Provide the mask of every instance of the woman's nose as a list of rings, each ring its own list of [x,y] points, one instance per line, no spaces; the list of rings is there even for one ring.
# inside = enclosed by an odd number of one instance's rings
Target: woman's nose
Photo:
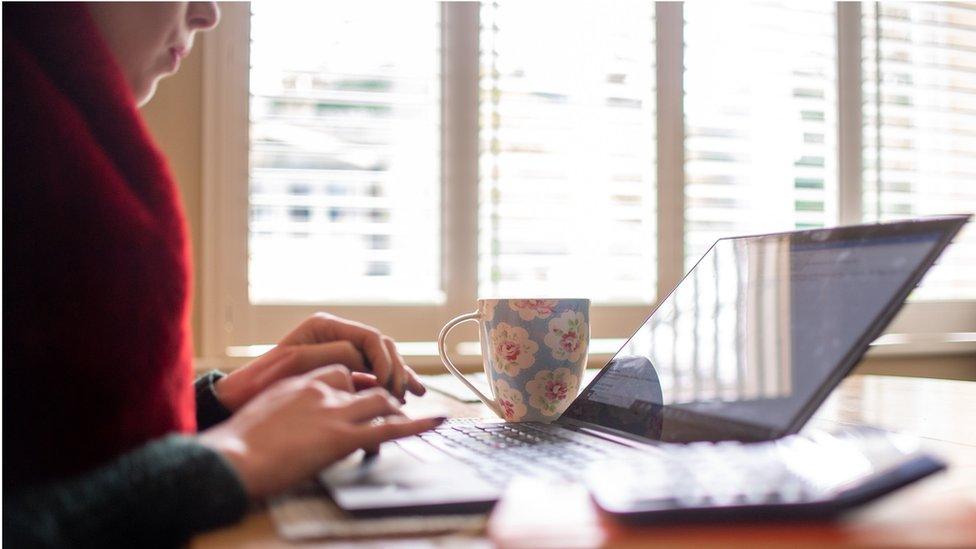
[[[188,25],[191,30],[207,30],[216,26],[219,21],[220,15],[220,11],[216,2],[189,2],[187,13],[187,21]]]

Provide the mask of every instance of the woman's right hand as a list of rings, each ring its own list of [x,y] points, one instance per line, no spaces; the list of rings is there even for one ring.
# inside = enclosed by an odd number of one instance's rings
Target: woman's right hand
[[[222,454],[236,470],[250,496],[258,498],[281,492],[360,448],[374,448],[384,441],[417,434],[435,427],[443,422],[445,418],[408,419],[400,412],[397,401],[384,389],[378,387],[355,393],[349,370],[342,366],[327,366],[303,375],[282,380],[250,401],[225,422],[200,434],[199,441]]]

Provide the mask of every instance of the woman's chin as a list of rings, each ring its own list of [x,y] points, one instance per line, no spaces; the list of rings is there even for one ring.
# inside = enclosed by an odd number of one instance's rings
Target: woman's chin
[[[141,90],[136,90],[135,97],[137,106],[141,108],[145,106],[153,97],[157,88],[158,78],[153,80],[150,84],[146,86]]]

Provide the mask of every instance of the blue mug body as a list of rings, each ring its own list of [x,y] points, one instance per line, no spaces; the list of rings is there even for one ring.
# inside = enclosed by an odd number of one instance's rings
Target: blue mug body
[[[479,333],[484,366],[497,414],[507,421],[553,421],[564,411],[578,394],[587,360],[590,336],[589,299],[571,298],[567,299],[481,299],[478,303]]]

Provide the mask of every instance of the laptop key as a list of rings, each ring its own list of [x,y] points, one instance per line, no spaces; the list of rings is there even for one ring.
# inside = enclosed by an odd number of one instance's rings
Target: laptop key
[[[419,437],[433,449],[474,467],[483,478],[495,482],[505,482],[514,476],[523,475],[554,477],[568,479],[578,478],[589,464],[606,455],[606,450],[599,447],[599,442],[586,444],[581,441],[591,438],[567,431],[569,436],[561,436],[546,429],[526,424],[486,423],[450,423],[435,430],[424,433]]]

